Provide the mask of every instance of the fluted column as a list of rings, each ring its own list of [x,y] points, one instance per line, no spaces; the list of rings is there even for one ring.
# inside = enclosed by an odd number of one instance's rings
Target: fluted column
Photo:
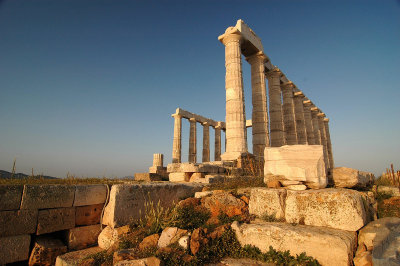
[[[281,85],[282,90],[283,106],[283,117],[284,127],[286,138],[286,144],[289,145],[296,145],[297,143],[297,137],[295,119],[294,115],[293,92],[294,84],[290,81]]]
[[[329,161],[330,168],[333,169],[334,167],[333,153],[332,148],[330,133],[329,128],[329,118],[325,118],[324,120],[325,126],[325,131],[327,142],[328,157]]]
[[[210,160],[210,148],[209,131],[209,123],[207,122],[205,122],[201,125],[203,125],[203,143],[202,158],[202,162],[209,162]]]
[[[153,167],[163,167],[163,154],[162,154],[156,153],[158,154],[153,154]]]
[[[196,124],[196,120],[193,118],[191,118],[190,121],[190,126],[189,145],[189,150],[188,159],[189,163],[196,163],[197,159],[197,152],[196,147],[197,145],[196,140],[197,142]]]
[[[241,50],[241,44],[242,40],[241,33],[236,29],[230,26],[223,35],[218,38],[225,46],[225,57],[226,75],[225,79],[226,97],[226,152],[221,156],[223,160],[236,160],[242,154],[247,152],[247,138],[246,123],[242,73]]]
[[[304,111],[303,102],[304,94],[300,91],[294,93],[294,108],[295,114],[296,128],[297,138],[298,144],[308,144],[307,137],[305,122]]]
[[[317,115],[319,112],[318,108],[316,107],[311,107],[312,123],[313,127],[314,139],[314,144],[317,145],[322,145],[321,140],[320,132],[319,127],[318,119]]]
[[[219,122],[216,127],[215,125],[215,143],[214,156],[214,160],[216,161],[220,161],[221,159],[221,126]]]
[[[269,108],[270,135],[270,147],[279,147],[285,145],[285,138],[283,124],[282,107],[281,94],[280,79],[281,73],[278,68],[274,68],[274,69],[266,73],[266,76],[268,80]]]
[[[251,64],[251,73],[252,95],[252,134],[253,150],[253,154],[260,159],[262,159],[264,155],[264,150],[266,146],[269,146],[268,117],[267,109],[266,88],[266,80],[264,71],[265,67],[264,64],[267,58],[262,52],[259,52],[245,59]]]
[[[310,100],[305,100],[307,101],[303,101],[304,112],[305,124],[307,136],[307,141],[309,145],[315,145],[315,139],[313,127],[311,109],[311,105],[312,105]]]
[[[323,145],[324,155],[324,160],[327,171],[330,167],[328,156],[327,141],[325,133],[325,125],[324,120],[325,114],[321,112],[317,114],[321,140],[321,145]]]
[[[175,163],[181,163],[181,137],[182,119],[181,115],[177,114],[173,114],[172,117],[174,117],[174,132],[173,143],[172,162]]]

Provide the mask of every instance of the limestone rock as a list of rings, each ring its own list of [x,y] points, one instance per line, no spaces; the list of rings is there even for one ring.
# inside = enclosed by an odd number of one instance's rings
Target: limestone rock
[[[249,212],[247,204],[242,200],[237,198],[231,194],[227,192],[223,192],[215,193],[215,190],[212,196],[206,197],[201,200],[203,206],[211,212],[212,217],[216,217],[222,213],[226,214],[228,217],[239,216],[245,221],[249,216]]]
[[[278,188],[282,187],[281,182],[277,180],[271,180],[266,182],[268,188]]]
[[[392,196],[400,196],[400,191],[397,187],[385,186],[378,186],[377,188],[377,192],[382,193],[390,194]]]
[[[35,243],[29,259],[29,265],[45,265],[50,266],[55,264],[57,256],[61,255],[67,252],[67,246],[64,245],[61,240],[49,237],[39,236],[35,241]]]
[[[291,181],[303,181],[308,187],[317,189],[321,188],[325,188],[327,184],[327,180],[324,160],[323,149],[323,145],[286,145],[279,147],[266,147],[264,154],[265,163],[264,166],[265,183],[269,182],[268,178],[274,175],[279,175],[283,177],[280,181],[288,180]]]
[[[106,226],[101,232],[98,237],[98,244],[100,248],[104,249],[108,249],[119,240],[122,236],[127,235],[130,231],[129,226],[125,226],[117,228],[113,228],[109,226]]]
[[[249,212],[260,217],[264,215],[273,216],[278,219],[285,219],[285,205],[286,195],[287,191],[282,188],[278,189],[268,188],[252,188],[251,193],[249,204]]]
[[[209,196],[213,194],[213,191],[203,191],[199,192],[196,192],[195,194],[195,198],[200,198],[198,199]]]
[[[288,223],[295,223],[318,226],[322,226],[351,231],[356,231],[365,225],[367,221],[367,215],[361,194],[356,191],[345,189],[323,189],[319,190],[293,191],[288,190],[287,194],[285,212],[285,218]]]
[[[139,245],[139,249],[143,250],[154,247],[157,247],[160,236],[159,234],[155,234],[145,237]]]
[[[186,235],[182,237],[181,237],[178,242],[179,246],[180,246],[184,249],[187,250],[189,247],[190,236]]]
[[[12,211],[0,211],[0,237],[7,236],[16,235],[31,234],[36,232],[38,212],[37,210],[14,210]]]
[[[24,187],[21,205],[21,209],[48,209],[53,208],[72,207],[74,201],[75,187],[74,185],[25,185]]]
[[[374,179],[374,175],[372,173],[360,171],[359,170],[345,167],[337,167],[332,170],[332,177],[334,184],[335,187],[348,188],[365,188],[373,184]]]
[[[38,221],[36,234],[39,235],[52,232],[68,229],[75,227],[75,210],[72,206],[71,208],[63,208],[51,209],[39,210],[38,217]]]
[[[107,185],[103,184],[97,184],[93,185],[76,185],[75,197],[74,202],[74,206],[82,206],[100,204],[104,203],[106,199],[107,193]]]
[[[135,181],[144,181],[149,182],[158,181],[162,181],[162,176],[156,173],[135,173],[134,178]]]
[[[307,189],[308,188],[304,185],[290,185],[286,187],[287,189],[297,191],[302,191]]]
[[[117,266],[158,266],[162,265],[161,261],[158,258],[154,257],[148,257],[150,258],[146,258],[134,260],[129,260],[121,261],[116,264],[113,265]]]
[[[187,234],[187,230],[180,229],[176,227],[168,227],[164,229],[158,241],[158,247],[161,248],[167,247],[167,246],[176,242],[183,236]]]
[[[173,173],[169,173],[169,181],[172,182],[189,182],[191,174],[190,173],[180,172],[175,172]]]
[[[99,224],[101,215],[104,205],[105,204],[95,204],[97,205],[92,205],[76,207],[75,210],[75,222],[77,226]]]
[[[29,251],[31,236],[29,235],[20,235],[16,236],[0,237],[0,265],[21,261],[27,260],[29,257]]]
[[[114,252],[113,257],[113,265],[115,265],[119,262],[123,261],[132,260],[136,259],[135,253],[135,249],[125,249],[121,250]]]
[[[200,205],[201,201],[200,203],[200,198],[191,197],[180,201],[178,205],[180,206],[178,207],[186,207],[190,206],[191,207],[195,207],[199,205]],[[198,193],[200,192],[195,192]]]
[[[215,239],[219,238],[229,229],[229,225],[227,224],[223,225],[222,225],[216,228],[210,233],[206,236],[211,239]]]
[[[285,223],[270,223],[244,224],[240,225],[236,221],[231,225],[241,245],[254,245],[264,252],[268,251],[270,246],[277,250],[282,251],[289,250],[292,256],[304,252],[309,256],[311,256],[318,260],[323,265],[351,265],[352,260],[356,245],[356,232],[351,232],[323,227],[319,227],[299,225],[293,225]]]
[[[151,200],[155,205],[160,201],[161,207],[169,207],[178,202],[182,198],[187,198],[193,196],[196,191],[201,191],[203,185],[193,184],[156,183],[152,184],[123,184],[113,185],[111,190],[109,203],[106,207],[103,219],[103,223],[112,227],[118,227],[129,224],[133,220],[140,218],[140,213],[144,214],[144,202]]]
[[[369,261],[368,256],[372,254],[372,261],[373,265],[388,265],[392,266],[400,264],[400,258],[398,254],[400,253],[400,218],[396,217],[385,217],[372,222],[360,230],[358,239],[359,249],[365,247],[365,250],[358,251],[356,256],[354,259],[354,263],[360,263],[360,261]]]
[[[23,185],[0,185],[0,211],[7,210],[17,210],[20,208],[22,195],[23,187]]]
[[[87,248],[92,246],[96,246],[97,245],[98,237],[101,231],[101,227],[100,224],[96,224],[98,225],[93,225],[71,228],[73,229],[68,230],[67,237],[68,249],[71,250],[79,250]]]
[[[190,249],[193,255],[195,255],[204,245],[208,243],[207,234],[207,229],[199,228],[198,228],[194,230],[191,236],[190,243]]]
[[[55,266],[76,266],[77,262],[81,261],[89,256],[100,252],[104,250],[98,247],[93,247],[87,249],[71,252],[65,254],[57,257],[56,261]]]

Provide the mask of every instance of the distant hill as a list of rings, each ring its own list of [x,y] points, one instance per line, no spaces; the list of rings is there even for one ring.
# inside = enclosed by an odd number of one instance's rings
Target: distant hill
[[[10,179],[12,177],[12,173],[7,171],[1,170],[0,171],[0,179]],[[25,179],[29,177],[30,176],[22,173],[15,173],[14,176],[15,179]],[[48,176],[43,176],[44,179],[57,179],[59,178]]]

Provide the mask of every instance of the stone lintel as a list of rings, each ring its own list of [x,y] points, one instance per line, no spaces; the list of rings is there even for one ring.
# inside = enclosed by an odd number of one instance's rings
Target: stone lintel
[[[210,126],[215,127],[217,127],[219,123],[220,127],[225,130],[226,126],[225,122],[218,121],[218,122],[208,118],[198,115],[182,109],[181,108],[177,108],[176,111],[176,113],[171,116],[173,116],[180,115],[181,117],[189,120],[193,118],[198,122],[202,124],[207,122]]]
[[[259,51],[263,52],[263,46],[261,40],[247,24],[245,24],[243,20],[239,19],[237,22],[235,27],[234,28],[238,30],[241,34],[244,39],[246,40]]]

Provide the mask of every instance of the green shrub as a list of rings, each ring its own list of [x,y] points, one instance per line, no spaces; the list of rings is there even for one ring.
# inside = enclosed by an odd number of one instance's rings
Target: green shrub
[[[276,218],[276,213],[271,214],[265,213],[260,217],[260,218],[265,221],[268,222],[283,222],[286,220],[283,218],[279,218],[281,219]]]
[[[182,229],[191,230],[204,226],[207,220],[211,217],[211,213],[207,209],[199,208],[195,208],[192,206],[185,206],[183,207],[179,207],[175,208],[169,220],[166,224],[169,226],[174,226]]]

